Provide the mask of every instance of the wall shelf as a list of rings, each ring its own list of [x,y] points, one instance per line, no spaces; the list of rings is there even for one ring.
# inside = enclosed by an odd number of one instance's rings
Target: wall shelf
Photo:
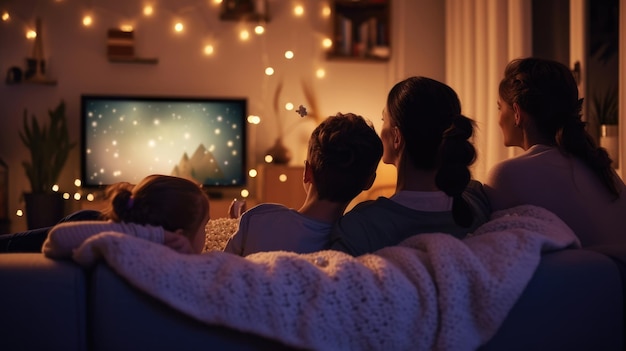
[[[114,63],[124,63],[145,64],[157,64],[158,62],[158,58],[154,58],[134,57],[108,57],[109,62]]]
[[[390,56],[390,0],[364,0],[360,1],[344,0],[334,0],[331,7],[333,27],[332,33],[333,45],[327,56],[328,59],[346,59],[377,62],[388,61]]]

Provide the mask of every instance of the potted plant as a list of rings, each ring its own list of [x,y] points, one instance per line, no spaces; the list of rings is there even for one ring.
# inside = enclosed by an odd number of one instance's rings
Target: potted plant
[[[49,125],[40,125],[35,115],[32,115],[29,122],[27,110],[25,109],[23,119],[23,128],[19,133],[20,138],[29,151],[31,159],[22,162],[27,177],[31,186],[31,193],[23,193],[26,204],[26,214],[29,229],[53,225],[64,216],[63,200],[59,194],[53,190],[53,186],[57,181],[66,162],[70,151],[76,144],[69,141],[65,104],[63,99],[56,108],[48,111],[49,117]]]
[[[618,166],[619,155],[618,134],[618,122],[619,118],[618,107],[618,99],[617,90],[615,87],[611,87],[602,94],[595,93],[592,97],[592,112],[596,119],[599,127],[599,142],[600,146],[606,149],[613,161],[613,165],[616,169]]]

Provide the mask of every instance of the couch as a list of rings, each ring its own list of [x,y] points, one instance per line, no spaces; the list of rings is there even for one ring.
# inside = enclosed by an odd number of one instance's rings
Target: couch
[[[206,325],[176,311],[129,285],[103,263],[87,270],[70,261],[49,259],[38,253],[0,253],[0,300],[0,350],[194,350],[199,349],[222,350],[278,350],[290,348],[274,341],[214,325]],[[622,350],[624,346],[624,294],[620,256],[621,250],[605,248],[600,250],[584,249],[571,249],[545,254],[531,281],[497,333],[481,350]]]

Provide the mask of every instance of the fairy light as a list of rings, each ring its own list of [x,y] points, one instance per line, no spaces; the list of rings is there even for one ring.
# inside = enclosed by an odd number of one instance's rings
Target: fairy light
[[[143,7],[143,14],[148,17],[153,15],[154,11],[154,7],[153,9],[152,5],[147,5]]]
[[[294,106],[294,104],[290,102],[289,102],[285,104],[285,109],[289,111],[293,110]]]
[[[203,51],[206,56],[209,56],[213,54],[214,53],[214,49],[213,45],[209,44],[207,46],[206,44],[203,50]]]
[[[288,179],[286,174],[280,174],[278,178],[280,182],[284,182],[283,183],[287,181],[287,179]]]
[[[124,31],[125,32],[132,32],[133,30],[133,26],[129,24],[124,24],[120,26],[120,30]]]
[[[273,161],[273,157],[270,155],[265,155],[264,160],[267,163],[272,163]]]
[[[74,180],[74,184],[76,187],[80,187],[82,184],[81,180],[80,179],[76,179]]]
[[[248,175],[252,178],[255,178],[257,175],[258,174],[256,169],[253,168],[248,171]]]
[[[320,68],[316,70],[316,77],[322,79],[320,78],[324,78],[326,74],[325,70],[322,68]]]
[[[87,201],[90,201],[91,202],[95,200],[95,198],[94,194],[90,193],[86,196]]]
[[[77,192],[73,194],[75,195],[73,196],[76,201],[79,201],[81,198],[81,194]]]
[[[285,52],[284,56],[288,59],[292,59],[294,56],[294,52],[289,50]]]
[[[243,41],[247,41],[249,39],[250,35],[249,31],[246,29],[242,29],[239,34],[239,38]]]
[[[28,30],[26,33],[26,38],[29,39],[35,39],[37,35],[36,31],[32,30]]]
[[[184,30],[184,26],[183,23],[179,22],[177,22],[174,26],[174,30],[179,33],[180,33]]]
[[[242,189],[240,193],[240,195],[244,198],[248,198],[250,194],[248,190],[246,189]]]
[[[10,20],[10,15],[7,11],[3,11],[2,14],[2,21],[4,21],[5,22]]]
[[[63,199],[68,200],[70,198],[70,194],[66,192],[63,194]]]
[[[255,26],[254,30],[257,35],[259,35],[263,34],[265,30],[264,26],[260,25],[256,25],[258,26]]]
[[[328,5],[324,5],[322,9],[322,16],[326,18],[330,16],[331,13],[331,9]]]
[[[261,119],[259,116],[255,115],[250,115],[247,117],[247,121],[248,123],[258,125],[260,123]]]
[[[332,47],[332,40],[329,38],[324,38],[322,41],[322,47],[327,49],[331,47]]]
[[[274,74],[274,69],[271,67],[267,67],[265,70],[265,74],[268,76],[270,76]]]
[[[86,27],[88,27],[92,25],[93,23],[93,18],[89,15],[85,15],[82,20],[83,25]]]
[[[213,3],[217,5],[221,4],[222,2],[222,0],[213,0]]]
[[[300,5],[298,5],[294,7],[294,14],[299,17],[303,15],[304,13],[304,7]]]
[[[58,192],[59,190],[59,185],[56,184],[52,186],[52,191],[54,192]]]
[[[21,217],[25,214],[24,213],[23,210],[19,209],[16,212],[16,216]]]

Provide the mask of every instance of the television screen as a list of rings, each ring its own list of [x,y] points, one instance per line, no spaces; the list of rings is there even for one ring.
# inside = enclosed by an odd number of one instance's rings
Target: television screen
[[[246,130],[247,100],[242,98],[225,99],[207,98],[116,96],[81,95],[82,141],[82,181],[84,187],[100,187],[123,181],[135,184],[149,174],[167,174],[193,179],[207,187],[225,187],[244,186],[246,181]]]

